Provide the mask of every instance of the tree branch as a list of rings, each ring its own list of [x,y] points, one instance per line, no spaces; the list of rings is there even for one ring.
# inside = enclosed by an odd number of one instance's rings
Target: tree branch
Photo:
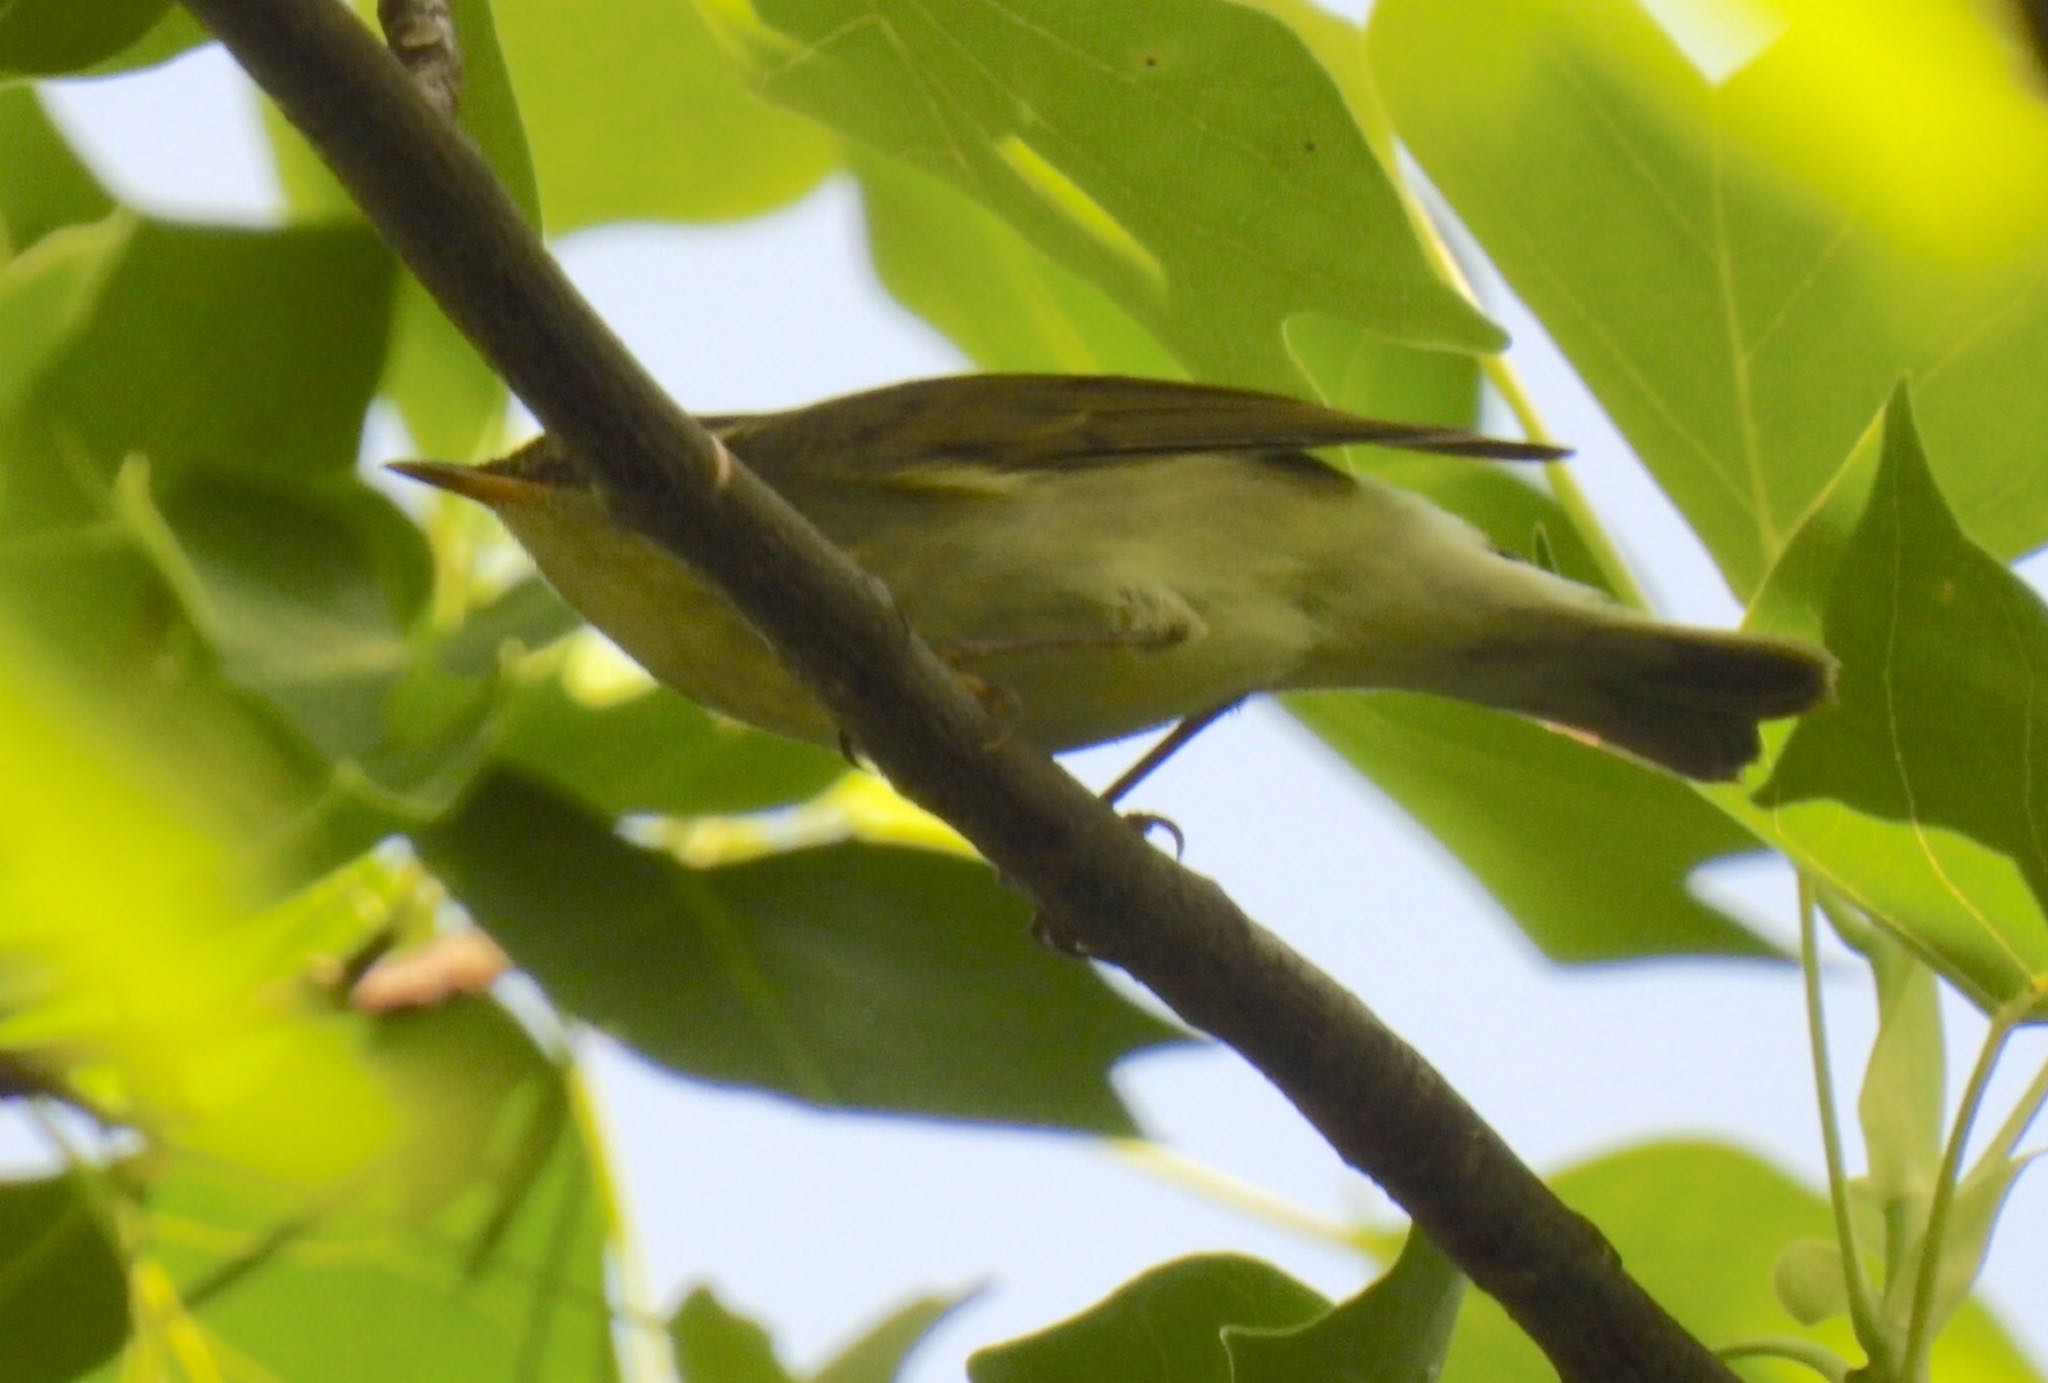
[[[600,468],[618,515],[687,555],[759,627],[901,791],[954,824],[1071,939],[1142,981],[1187,1021],[1235,1047],[1281,1089],[1351,1165],[1375,1179],[1480,1287],[1497,1297],[1572,1383],[1730,1383],[1734,1376],[1626,1276],[1601,1233],[1558,1201],[1436,1073],[1345,990],[1244,916],[1215,885],[1175,865],[1046,758],[1007,741],[939,659],[911,635],[885,593],[679,410],[578,296],[477,154],[425,105],[395,61],[336,0],[185,0],[321,152],[388,242],[547,427]]]

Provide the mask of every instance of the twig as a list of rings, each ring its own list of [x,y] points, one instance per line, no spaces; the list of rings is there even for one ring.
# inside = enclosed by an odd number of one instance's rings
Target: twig
[[[458,32],[447,0],[378,0],[377,15],[390,50],[416,82],[427,101],[442,116],[452,118],[459,107],[464,71]]]
[[[1229,1043],[1270,1077],[1351,1164],[1378,1180],[1475,1282],[1498,1298],[1572,1383],[1732,1383],[1734,1375],[1630,1280],[1600,1232],[1564,1206],[1428,1065],[1349,993],[1245,917],[1220,890],[1147,846],[1113,812],[1043,756],[1004,740],[946,667],[910,632],[883,592],[745,468],[737,465],[722,485],[713,441],[663,394],[567,282],[480,158],[417,98],[399,67],[336,0],[185,0],[325,157],[381,233],[545,425],[599,468],[616,514],[684,554],[736,603],[904,793],[953,824],[1036,904],[1095,954],[1124,968],[1190,1022]]]

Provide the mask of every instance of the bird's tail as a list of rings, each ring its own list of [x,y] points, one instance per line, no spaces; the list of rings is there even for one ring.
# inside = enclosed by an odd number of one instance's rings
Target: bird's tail
[[[1547,638],[1507,641],[1481,655],[1496,664],[1485,679],[1491,703],[1594,736],[1604,743],[1693,779],[1732,780],[1761,753],[1759,723],[1804,712],[1831,698],[1836,664],[1823,650],[1788,640],[1678,627],[1602,611],[1608,618],[1573,620]]]

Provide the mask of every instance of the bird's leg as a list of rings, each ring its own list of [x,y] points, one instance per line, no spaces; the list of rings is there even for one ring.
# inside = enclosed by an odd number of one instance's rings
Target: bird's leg
[[[1106,789],[1100,794],[1105,803],[1113,806],[1199,733],[1227,712],[1242,704],[1244,697],[1237,697],[1184,718]],[[1147,818],[1150,824],[1162,823],[1164,818]],[[1180,832],[1175,828],[1172,833],[1179,839]]]

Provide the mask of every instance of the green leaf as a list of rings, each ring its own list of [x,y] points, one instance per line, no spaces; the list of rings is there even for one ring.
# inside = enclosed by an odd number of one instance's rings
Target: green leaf
[[[0,79],[23,76],[55,76],[83,71],[140,39],[171,9],[171,0],[14,0],[0,0]]]
[[[1489,889],[1546,955],[1561,961],[1594,961],[1661,953],[1774,954],[1736,920],[1692,895],[1686,881],[1703,862],[1755,849],[1758,841],[1680,782],[1519,718],[1438,698],[1376,692],[1296,694],[1285,699],[1291,710],[1430,830]]]
[[[155,498],[173,549],[161,554],[195,624],[218,653],[225,676],[277,705],[325,758],[365,760],[388,740],[385,700],[409,661],[405,632],[424,602],[432,571],[420,532],[381,496],[356,485],[290,486],[194,469]]]
[[[1774,1295],[1787,1312],[1802,1325],[1811,1326],[1847,1313],[1849,1303],[1841,1251],[1834,1239],[1803,1238],[1786,1245],[1772,1265],[1771,1276]]]
[[[903,162],[861,153],[852,160],[861,185],[870,253],[883,283],[898,300],[944,332],[979,368],[996,371],[1054,371],[1172,377],[1182,372],[1159,341],[1093,283],[1055,261],[993,213],[946,182]]]
[[[7,437],[8,452],[32,454],[52,470],[74,465],[82,455],[107,476],[129,452],[143,452],[161,466],[195,461],[300,475],[352,467],[361,423],[382,363],[392,282],[389,259],[365,229],[309,228],[254,232],[143,222],[99,293],[90,319],[45,375],[31,406],[34,431]]]
[[[32,84],[0,85],[0,147],[8,151],[0,166],[0,255],[20,255],[56,229],[103,220],[114,208],[114,201],[69,145],[45,111]]]
[[[165,9],[160,18],[134,41],[92,65],[88,75],[105,76],[152,67],[213,41],[210,33],[186,7],[180,4],[172,4]]]
[[[622,702],[596,707],[577,701],[556,678],[543,678],[521,689],[511,701],[499,754],[504,763],[570,792],[609,816],[651,811],[673,815],[737,814],[798,802],[819,792],[847,770],[838,754],[722,720],[672,692],[657,688]]]
[[[895,0],[764,0],[749,11],[723,0],[712,11],[748,58],[765,95],[961,188],[1060,264],[1097,286],[1199,376],[1285,389],[1294,377],[1279,331],[1293,313],[1317,309],[1395,341],[1469,351],[1497,349],[1502,336],[1430,268],[1398,197],[1327,75],[1291,30],[1269,16],[1218,0],[1153,0],[1106,9],[1078,0],[1022,6],[946,0],[934,7]]]
[[[1118,1057],[1174,1038],[1173,1030],[1124,1003],[1089,970],[1051,956],[1030,941],[1024,908],[980,864],[916,850],[850,845],[804,850],[738,865],[699,871],[618,838],[609,823],[540,785],[502,771],[486,777],[459,812],[414,837],[427,865],[561,1005],[681,1072],[709,1080],[764,1087],[824,1106],[900,1111],[1117,1133],[1129,1131],[1129,1118],[1104,1077]]]
[[[1891,1219],[1910,1208],[1923,1216],[1935,1187],[1944,1138],[1945,1045],[1934,973],[1888,934],[1874,929],[1862,948],[1873,969],[1880,1023],[1865,1072],[1858,1108],[1869,1164],[1866,1188]]]
[[[780,1364],[767,1331],[756,1322],[727,1308],[708,1287],[700,1286],[691,1291],[669,1320],[669,1333],[682,1383],[797,1383],[797,1379]]]
[[[173,1158],[142,1187],[143,1253],[134,1271],[153,1286],[158,1308],[142,1318],[127,1367],[165,1354],[173,1337],[187,1369],[296,1380],[525,1378],[617,1379],[605,1277],[611,1215],[608,1193],[584,1143],[573,1091],[514,1021],[485,1000],[461,999],[436,1009],[377,1020],[350,1020],[366,1046],[360,1057],[389,1081],[402,1118],[382,1160],[369,1163],[344,1193],[307,1194],[214,1159]],[[317,1092],[294,1088],[281,1070],[269,1095],[275,1111],[291,1113]]]
[[[582,620],[539,577],[529,576],[515,583],[482,606],[468,611],[459,625],[442,635],[435,644],[434,660],[452,674],[480,678],[496,670],[507,648],[527,652],[547,647],[584,626]]]
[[[905,1357],[941,1320],[965,1299],[963,1295],[943,1296],[931,1295],[910,1300],[862,1333],[815,1374],[812,1383],[897,1383]]]
[[[129,1305],[126,1275],[82,1175],[41,1179],[0,1181],[0,1296],[0,1338],[6,1339],[10,1378],[22,1383],[64,1383],[117,1351],[128,1332]]]
[[[125,218],[113,217],[96,224],[64,228],[39,241],[35,248],[0,267],[0,421],[4,421],[33,391],[45,368],[87,319],[109,271],[124,250],[133,227]]]
[[[1315,1378],[1342,1379],[1346,1383],[1432,1383],[1438,1378],[1463,1296],[1465,1279],[1423,1234],[1412,1230],[1398,1260],[1383,1278],[1318,1319],[1296,1329],[1282,1331],[1230,1328],[1223,1337],[1232,1363],[1231,1383],[1288,1383]]]
[[[1967,526],[2004,557],[2048,538],[2048,456],[2033,442],[2048,429],[2048,394],[2034,387],[2032,364],[2048,339],[2048,233],[2042,111],[1999,60],[1960,73],[1932,45],[1903,48],[1905,29],[1830,44],[1828,30],[1854,7],[1806,6],[1759,58],[1715,88],[1631,0],[1497,0],[1459,5],[1390,0],[1374,9],[1368,51],[1400,134],[1698,531],[1739,593],[1752,592],[1897,376],[1914,372],[1944,487]],[[1992,160],[1962,176],[1952,150],[1967,147]]]
[[[768,1332],[752,1320],[726,1307],[708,1287],[700,1286],[691,1291],[669,1320],[669,1333],[682,1383],[797,1383],[797,1378],[780,1364]],[[910,1301],[867,1330],[814,1375],[810,1383],[894,1383],[905,1355],[960,1299],[956,1297],[931,1296]]]
[[[1292,1330],[1324,1315],[1329,1303],[1275,1267],[1234,1254],[1183,1258],[1147,1272],[1084,1313],[1038,1333],[976,1352],[967,1362],[971,1383],[1066,1383],[1078,1379],[1114,1379],[1122,1383],[1232,1383],[1236,1376],[1226,1337],[1248,1329]]]
[[[187,10],[169,0],[0,0],[0,81],[16,77],[102,76],[155,65],[210,40],[207,32]]]
[[[2043,991],[2048,978],[2048,843],[2037,824],[2040,782],[2048,780],[2048,717],[2036,685],[2048,672],[2048,610],[2003,564],[1969,539],[1937,488],[1902,391],[1790,545],[1756,604],[1752,622],[1769,630],[1820,639],[1842,660],[1837,704],[1800,720],[1751,806],[1731,792],[1719,795],[1830,887],[1893,929],[1987,1010]]]
[[[622,220],[720,221],[755,215],[794,200],[815,185],[837,162],[837,142],[809,123],[763,105],[745,86],[738,69],[694,5],[666,0],[621,0],[598,13],[544,0],[497,0],[491,10],[532,142],[547,230],[552,234]]]
[[[1966,1300],[1988,1256],[2000,1212],[2021,1173],[2044,1154],[2038,1151],[2019,1157],[1997,1156],[1984,1158],[1959,1184],[1942,1241],[1927,1329],[1939,1330]],[[1897,1278],[1901,1287],[1916,1280],[1923,1245],[1915,1244]],[[1894,1318],[1903,1328],[1909,1310],[1910,1294],[1901,1290],[1887,1293],[1887,1304],[1894,1309]]]
[[[1708,1143],[1667,1142],[1645,1145],[1594,1160],[1549,1179],[1559,1195],[1605,1231],[1634,1277],[1692,1333],[1712,1347],[1790,1333],[1788,1319],[1773,1292],[1773,1267],[1780,1246],[1799,1240],[1832,1240],[1832,1221],[1825,1199],[1750,1154]],[[1492,1299],[1475,1293],[1458,1320],[1443,1383],[1539,1383],[1556,1374]],[[1983,1383],[2039,1383],[2040,1376],[1987,1313],[1967,1306],[1937,1342],[1931,1376]],[[1852,1359],[1858,1353],[1846,1322],[1836,1319],[1804,1336]],[[1787,1368],[1765,1374],[1761,1367],[1754,1377],[1792,1382],[1812,1375]]]

